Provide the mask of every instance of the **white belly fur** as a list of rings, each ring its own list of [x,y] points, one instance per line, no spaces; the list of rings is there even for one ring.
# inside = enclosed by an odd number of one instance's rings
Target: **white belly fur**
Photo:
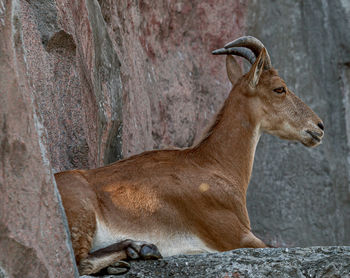
[[[150,243],[155,244],[158,248],[163,257],[165,257],[180,254],[193,254],[207,252],[214,252],[216,251],[206,246],[203,241],[196,236],[192,234],[179,233],[169,234],[162,233],[160,232],[156,234],[131,234],[133,233],[127,234],[120,233],[117,231],[113,231],[105,225],[97,220],[97,230],[93,240],[93,245],[91,251],[97,250],[126,239],[130,239],[138,241],[144,241]]]

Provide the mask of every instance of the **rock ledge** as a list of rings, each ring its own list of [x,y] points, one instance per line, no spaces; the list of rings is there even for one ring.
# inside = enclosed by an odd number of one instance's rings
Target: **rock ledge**
[[[159,277],[244,277],[350,277],[350,247],[346,246],[330,246],[328,247],[290,248],[243,249],[220,253],[208,253],[197,255],[181,255],[172,257],[168,257],[157,261],[138,261],[132,262],[130,271],[126,274],[122,276],[104,276],[104,278],[111,277],[136,277],[140,278]],[[81,276],[87,278],[92,276]]]

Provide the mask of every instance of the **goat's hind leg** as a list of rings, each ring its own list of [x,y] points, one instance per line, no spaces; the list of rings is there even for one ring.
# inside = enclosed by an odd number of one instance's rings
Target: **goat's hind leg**
[[[268,247],[264,242],[255,236],[252,232],[248,232],[248,233],[244,235],[241,241],[241,248],[264,248]]]
[[[265,243],[254,235],[254,234],[250,232],[244,236],[242,242],[241,241],[242,247],[243,248],[277,248],[277,246]]]
[[[128,263],[122,260],[135,259],[158,259],[162,257],[156,246],[145,242],[129,240],[125,240],[120,242],[119,242],[98,250],[89,254],[88,257],[82,260],[79,265],[79,271],[80,275],[95,274],[101,275],[104,274],[121,274],[127,272],[130,267]]]

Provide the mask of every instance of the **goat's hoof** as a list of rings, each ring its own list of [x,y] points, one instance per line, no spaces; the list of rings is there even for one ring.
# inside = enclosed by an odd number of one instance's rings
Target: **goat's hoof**
[[[129,259],[136,259],[140,258],[138,251],[132,248],[133,247],[128,247],[126,250],[127,255]]]
[[[81,261],[78,267],[79,274],[82,275],[86,275],[92,273],[95,268],[94,263],[93,265],[92,261],[86,259]]]
[[[141,258],[146,259],[161,259],[162,257],[157,247],[153,244],[144,244],[141,249],[140,252]]]
[[[142,259],[146,260],[151,259],[158,259],[162,258],[162,257],[157,247],[153,244],[148,243],[146,242],[138,241],[134,241],[130,240],[130,244],[129,242],[127,249],[126,247],[126,252],[128,256],[129,259]]]
[[[110,275],[118,275],[123,274],[129,271],[130,267],[130,264],[127,262],[123,261],[119,261],[115,263],[108,267],[107,268],[107,273]]]

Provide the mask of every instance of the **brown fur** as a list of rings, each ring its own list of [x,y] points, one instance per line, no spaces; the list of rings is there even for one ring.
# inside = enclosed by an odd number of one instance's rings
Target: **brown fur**
[[[181,150],[167,150],[146,152],[98,169],[64,172],[55,175],[66,212],[72,236],[72,242],[78,265],[82,259],[87,258],[96,228],[96,218],[101,219],[111,227],[123,233],[144,234],[164,231],[169,234],[188,233],[198,236],[209,248],[220,251],[244,247],[265,247],[266,245],[252,234],[246,204],[246,193],[252,170],[255,149],[261,132],[267,132],[287,139],[298,140],[309,147],[319,144],[303,130],[311,130],[319,133],[321,138],[324,134],[317,126],[321,121],[312,110],[303,103],[288,89],[286,95],[278,95],[272,90],[285,84],[275,70],[263,71],[265,55],[263,50],[250,72],[241,77],[232,90],[214,123],[201,141],[192,148]],[[228,66],[228,76],[233,75]]]

